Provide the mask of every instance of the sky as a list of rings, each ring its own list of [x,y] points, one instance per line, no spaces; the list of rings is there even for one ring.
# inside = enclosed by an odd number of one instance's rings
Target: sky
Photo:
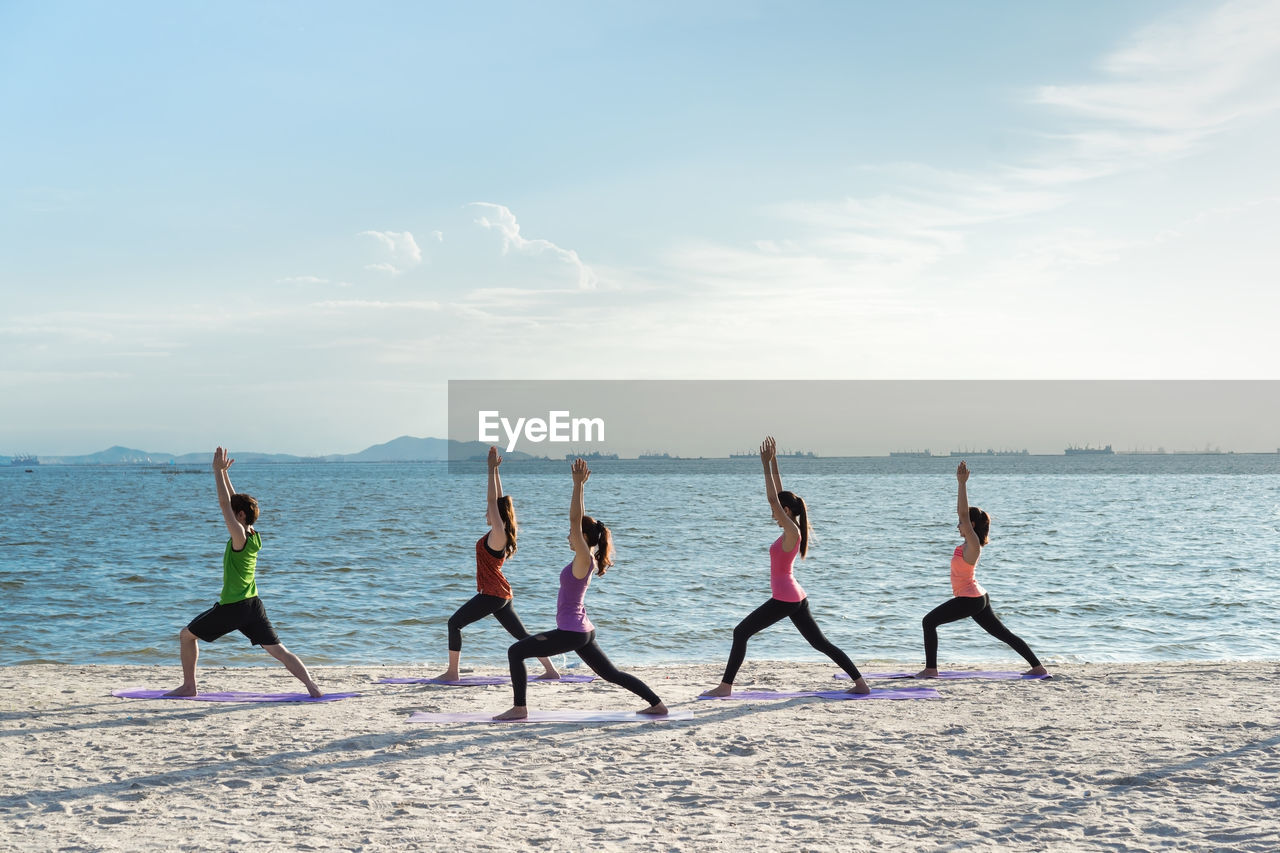
[[[117,444],[177,454],[213,447],[305,454],[349,453],[400,435],[446,435],[449,379],[1280,379],[1274,325],[1280,314],[1280,168],[1280,1],[1021,3],[383,3],[261,2],[97,4],[17,1],[0,8],[0,454],[79,455]]]

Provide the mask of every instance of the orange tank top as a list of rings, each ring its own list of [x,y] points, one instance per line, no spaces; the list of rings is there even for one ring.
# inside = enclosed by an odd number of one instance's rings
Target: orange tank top
[[[496,597],[509,599],[513,598],[512,590],[508,581],[502,571],[502,566],[505,560],[505,555],[495,556],[487,546],[487,532],[476,543],[477,588],[480,593]]]
[[[987,593],[976,581],[975,576],[976,562],[971,565],[964,560],[963,553],[964,548],[963,545],[956,547],[951,560],[950,571],[950,579],[954,597],[968,597],[979,598]]]

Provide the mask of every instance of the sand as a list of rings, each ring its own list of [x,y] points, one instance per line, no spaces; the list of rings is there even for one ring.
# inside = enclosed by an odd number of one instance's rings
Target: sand
[[[23,666],[0,668],[0,850],[708,850],[1015,850],[1280,849],[1280,694],[1275,663],[1063,665],[1052,681],[933,681],[943,697],[935,700],[838,702],[812,698],[767,702],[701,702],[695,695],[718,681],[719,665],[632,668],[673,707],[693,709],[696,718],[686,722],[437,726],[408,723],[412,711],[504,711],[510,704],[509,687],[377,686],[374,677],[429,674],[419,667],[329,667],[314,672],[325,689],[364,692],[362,697],[329,704],[275,705],[126,700],[109,696],[114,688],[176,686],[177,667]],[[643,704],[618,687],[600,683],[531,686],[531,708],[623,709]],[[818,690],[832,685],[830,665],[748,661],[739,679],[740,689]],[[203,689],[291,692],[298,686],[280,667],[202,669]],[[871,670],[902,668],[884,661]]]

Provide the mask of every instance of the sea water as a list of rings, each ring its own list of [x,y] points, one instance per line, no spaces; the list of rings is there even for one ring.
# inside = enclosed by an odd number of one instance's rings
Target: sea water
[[[969,500],[993,515],[991,539],[976,572],[1000,618],[1047,662],[1280,659],[1280,454],[974,458]],[[261,502],[258,588],[282,640],[309,663],[396,663],[444,667],[447,617],[475,592],[474,542],[486,530],[484,468],[425,463],[235,464],[232,482]],[[0,470],[0,663],[177,663],[177,631],[219,596],[224,531],[211,470],[201,466],[44,466]],[[586,605],[605,653],[622,663],[721,662],[728,652],[733,626],[769,596],[768,546],[780,532],[770,518],[759,460],[598,461],[586,490],[586,510],[611,525],[618,563],[591,583]],[[956,544],[954,459],[936,458],[782,459],[783,484],[807,500],[815,533],[808,558],[796,562],[796,575],[825,634],[856,660],[922,661],[921,616],[950,597],[948,561]],[[505,564],[519,615],[532,632],[554,627],[558,573],[571,557],[566,539],[571,485],[567,462],[507,463],[501,471],[520,518],[519,552]],[[1011,661],[1011,651],[968,620],[940,628],[942,663]],[[464,628],[463,666],[501,666],[511,639],[493,619]],[[785,620],[750,640],[749,659],[822,660]],[[202,649],[205,664],[242,665],[268,661],[234,633]]]

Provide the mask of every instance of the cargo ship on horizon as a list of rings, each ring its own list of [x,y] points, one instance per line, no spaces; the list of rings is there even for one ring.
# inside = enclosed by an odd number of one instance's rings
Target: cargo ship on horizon
[[[1028,449],[1015,450],[1011,449],[996,450],[991,448],[984,450],[970,450],[966,451],[954,450],[949,453],[950,457],[960,458],[972,456],[1029,456],[1030,454]]]
[[[564,456],[566,461],[572,461],[581,458],[587,461],[617,460],[621,457],[615,453],[602,453],[598,451],[593,451],[589,453],[568,453]]]

